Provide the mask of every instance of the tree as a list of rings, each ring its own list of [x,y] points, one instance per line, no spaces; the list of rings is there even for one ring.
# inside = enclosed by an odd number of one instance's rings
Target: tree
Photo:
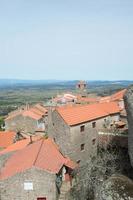
[[[5,126],[4,119],[3,117],[0,117],[0,130],[3,130],[4,124]]]
[[[73,200],[82,200],[80,199],[89,200],[93,200],[94,198],[97,194],[100,188],[100,187],[108,178],[117,173],[122,174],[126,172],[125,170],[129,171],[128,167],[131,167],[126,163],[130,163],[128,159],[128,152],[127,154],[123,152],[125,150],[120,148],[114,147],[116,148],[112,147],[111,149],[105,149],[107,150],[99,149],[98,154],[96,158],[92,158],[90,162],[89,160],[88,163],[78,169],[75,176],[76,178],[75,184],[70,193],[70,199]]]

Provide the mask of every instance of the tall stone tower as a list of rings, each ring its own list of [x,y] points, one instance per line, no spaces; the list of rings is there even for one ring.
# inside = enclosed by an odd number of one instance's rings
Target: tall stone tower
[[[78,92],[79,93],[83,96],[84,96],[88,95],[86,94],[87,84],[85,81],[82,80],[78,82],[76,86],[76,88]]]

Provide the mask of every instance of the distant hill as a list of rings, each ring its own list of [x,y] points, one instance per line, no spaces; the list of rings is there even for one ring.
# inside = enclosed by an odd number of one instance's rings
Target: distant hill
[[[26,80],[10,79],[0,79],[0,88],[15,87],[21,87],[32,86],[47,85],[63,86],[70,87],[74,87],[78,81],[79,80],[72,80],[68,81],[64,80]],[[90,80],[86,81],[89,86],[96,87],[101,86],[116,85],[120,85],[122,87],[127,87],[129,85],[133,84],[133,81],[124,80],[108,81],[103,81],[99,80],[89,81]]]

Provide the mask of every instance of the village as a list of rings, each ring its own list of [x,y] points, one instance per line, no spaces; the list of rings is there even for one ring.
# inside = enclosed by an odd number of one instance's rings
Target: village
[[[76,94],[69,92],[52,98],[46,105],[42,103],[38,103],[34,105],[27,104],[18,108],[17,110],[11,112],[5,117],[4,124],[0,133],[0,200],[63,200],[68,199],[68,194],[75,184],[75,180],[78,175],[78,172],[75,176],[76,169],[80,169],[88,163],[94,158],[97,158],[97,153],[100,147],[105,150],[115,146],[127,149],[128,145],[128,129],[127,116],[124,101],[124,96],[126,92],[126,89],[121,90],[109,96],[101,97],[100,96],[92,97],[86,93],[86,88],[88,87],[85,81],[79,81],[76,86],[77,92]]]

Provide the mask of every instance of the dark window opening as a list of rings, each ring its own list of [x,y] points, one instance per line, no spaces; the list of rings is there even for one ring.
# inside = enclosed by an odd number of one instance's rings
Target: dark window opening
[[[37,200],[47,200],[46,197],[38,197]]]
[[[96,143],[96,138],[92,139],[92,144],[95,145]]]
[[[96,122],[93,122],[92,124],[92,128],[95,128],[96,126]]]
[[[81,160],[77,160],[77,164],[80,164]]]
[[[84,132],[85,128],[85,126],[83,125],[81,126],[80,127],[80,132]]]
[[[82,152],[85,148],[85,144],[81,144],[81,150]]]

